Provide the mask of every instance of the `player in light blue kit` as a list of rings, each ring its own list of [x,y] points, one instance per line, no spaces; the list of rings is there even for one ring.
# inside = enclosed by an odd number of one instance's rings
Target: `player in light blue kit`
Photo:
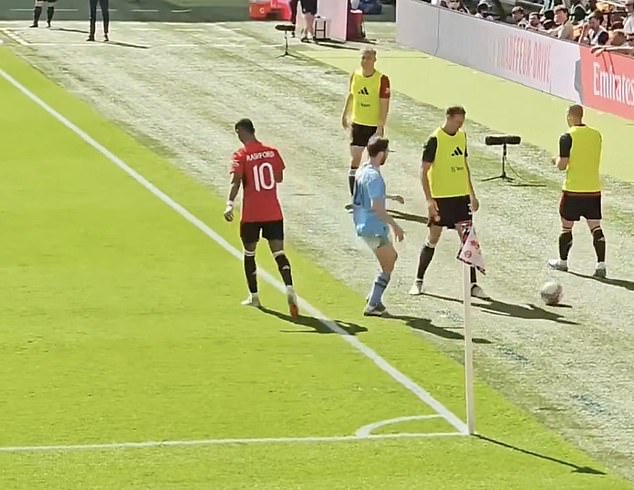
[[[403,241],[404,233],[402,229],[386,211],[386,199],[391,198],[403,202],[401,196],[387,196],[385,183],[380,171],[381,166],[385,164],[388,154],[388,139],[375,137],[368,142],[367,150],[370,158],[358,171],[356,175],[353,202],[353,219],[357,233],[373,251],[379,262],[381,270],[374,282],[364,313],[365,316],[381,316],[386,313],[386,309],[382,302],[382,296],[389,283],[398,255],[392,243],[390,233],[391,229],[397,241]]]

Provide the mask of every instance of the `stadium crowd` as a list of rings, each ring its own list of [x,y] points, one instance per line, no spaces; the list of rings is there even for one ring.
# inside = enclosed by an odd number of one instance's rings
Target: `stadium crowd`
[[[521,6],[515,6],[512,10],[510,16],[497,14],[486,0],[481,0],[471,9],[466,5],[464,0],[431,0],[430,3],[453,10],[488,20],[510,22],[519,28],[537,32],[564,40],[592,46],[594,52],[615,51],[627,55],[634,56],[634,0],[615,1],[611,0],[571,0],[568,6],[563,4],[555,5],[553,0],[544,0],[541,9],[527,11]]]

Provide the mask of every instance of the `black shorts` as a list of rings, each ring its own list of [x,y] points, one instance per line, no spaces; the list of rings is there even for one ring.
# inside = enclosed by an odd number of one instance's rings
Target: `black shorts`
[[[470,204],[470,196],[463,196],[444,198],[436,198],[435,200],[438,206],[438,221],[429,221],[428,226],[434,225],[454,229],[458,223],[472,222],[472,214]]]
[[[302,8],[302,12],[305,14],[309,14],[316,15],[317,13],[317,0],[300,0]]]
[[[581,217],[590,220],[602,220],[602,206],[601,193],[572,193],[564,191],[560,201],[560,216],[567,221],[579,221]]]
[[[241,223],[240,228],[240,236],[243,244],[248,244],[257,243],[261,236],[267,240],[284,240],[284,227],[283,220],[270,222],[253,222]]]
[[[360,125],[353,122],[351,129],[351,146],[366,147],[371,137],[375,134],[377,130],[377,126],[370,126]]]

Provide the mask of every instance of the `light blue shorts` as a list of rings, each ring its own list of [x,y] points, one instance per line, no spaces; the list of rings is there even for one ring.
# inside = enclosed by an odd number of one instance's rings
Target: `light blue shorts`
[[[378,249],[391,244],[391,240],[389,234],[384,236],[361,236],[361,238],[367,245],[370,249],[374,251]]]

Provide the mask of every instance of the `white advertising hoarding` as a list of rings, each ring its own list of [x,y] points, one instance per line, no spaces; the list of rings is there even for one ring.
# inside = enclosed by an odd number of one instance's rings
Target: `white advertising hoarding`
[[[318,16],[328,20],[328,29],[326,34],[329,39],[342,42],[346,42],[347,35],[348,0],[318,0]]]
[[[560,40],[505,24],[493,22],[434,6],[419,0],[398,0],[397,5],[397,41],[404,45],[482,72],[498,76],[576,102],[580,102],[580,95],[575,82],[580,56],[578,44],[564,42]]]

